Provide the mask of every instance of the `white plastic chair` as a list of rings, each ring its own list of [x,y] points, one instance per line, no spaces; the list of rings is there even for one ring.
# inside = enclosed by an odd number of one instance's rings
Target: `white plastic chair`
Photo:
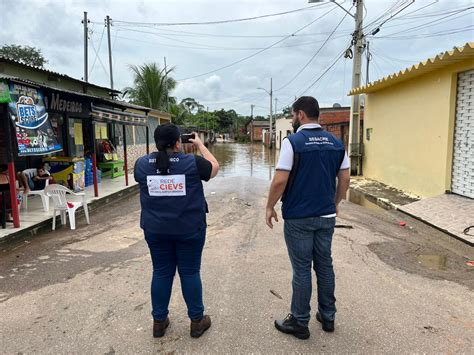
[[[67,188],[61,185],[57,184],[51,184],[46,187],[44,191],[45,191],[46,195],[52,198],[54,208],[53,213],[53,219],[52,230],[55,230],[57,212],[61,213],[60,214],[61,220],[61,224],[66,224],[66,212],[68,215],[71,229],[74,230],[76,225],[75,220],[75,213],[78,208],[82,206],[84,210],[85,215],[87,224],[90,224],[88,207],[87,204],[85,193],[75,193]],[[68,193],[75,196],[82,196],[82,202],[71,202],[67,201],[66,196],[67,192]]]
[[[28,195],[39,195],[41,198],[44,210],[44,211],[48,212],[49,210],[49,197],[45,194],[45,190],[30,190],[27,194],[23,194],[22,208],[27,209],[28,201]],[[37,169],[33,168],[29,169],[23,170],[23,174],[28,178],[26,179],[33,179],[33,177],[37,175]],[[49,184],[49,180],[45,180],[45,186],[46,188]],[[47,174],[49,175],[48,171]]]

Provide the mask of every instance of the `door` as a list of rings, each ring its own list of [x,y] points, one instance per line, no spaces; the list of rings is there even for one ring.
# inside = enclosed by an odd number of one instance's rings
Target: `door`
[[[452,184],[451,188],[452,192],[467,197],[474,198],[474,70],[458,73],[455,126],[454,137]]]

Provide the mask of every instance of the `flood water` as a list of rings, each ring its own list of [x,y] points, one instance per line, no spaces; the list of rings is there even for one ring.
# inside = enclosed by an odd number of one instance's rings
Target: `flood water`
[[[278,149],[271,150],[260,143],[243,144],[237,143],[216,143],[210,147],[210,150],[216,158],[220,164],[219,177],[228,177],[243,176],[254,177],[267,180],[272,180],[278,156]]]

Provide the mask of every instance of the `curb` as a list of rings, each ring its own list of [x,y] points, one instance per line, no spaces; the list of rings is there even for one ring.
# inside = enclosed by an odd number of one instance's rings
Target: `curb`
[[[474,243],[462,238],[455,234],[454,234],[447,230],[433,224],[425,220],[418,216],[409,213],[403,210],[403,206],[397,205],[384,198],[380,198],[374,195],[368,193],[362,189],[359,188],[349,187],[354,191],[362,195],[370,202],[386,210],[395,210],[400,212],[427,225],[456,239],[474,248]]]
[[[0,247],[11,242],[33,237],[44,232],[51,231],[53,217],[49,217],[49,218],[37,224],[21,230],[10,234],[0,239]],[[138,192],[139,190],[139,185],[137,184],[124,189],[102,198],[93,201],[88,204],[89,213],[90,215],[101,207],[111,204],[128,197]],[[76,216],[80,218],[84,217],[84,211],[81,206],[76,212]],[[61,217],[57,216],[57,223],[60,218]]]

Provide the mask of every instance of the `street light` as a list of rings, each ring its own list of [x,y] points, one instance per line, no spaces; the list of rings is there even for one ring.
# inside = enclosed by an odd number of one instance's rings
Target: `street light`
[[[363,25],[363,0],[353,0],[356,6],[356,11],[355,15],[352,14],[346,9],[334,0],[326,0],[337,5],[355,20],[355,30],[353,34],[352,44],[353,46],[353,62],[352,85],[352,90],[361,86],[362,55],[365,46],[364,42]],[[360,95],[356,94],[351,97],[350,133],[349,138],[349,153],[351,164],[351,175],[362,175],[361,164],[362,151],[360,141]],[[325,0],[308,0],[309,3],[319,3]]]
[[[273,93],[272,88],[272,78],[270,78],[270,91],[269,91],[264,88],[259,87],[256,89],[264,90],[270,97],[270,117],[269,140],[269,148],[272,149],[273,147],[273,123],[272,104],[273,100],[272,97]]]

